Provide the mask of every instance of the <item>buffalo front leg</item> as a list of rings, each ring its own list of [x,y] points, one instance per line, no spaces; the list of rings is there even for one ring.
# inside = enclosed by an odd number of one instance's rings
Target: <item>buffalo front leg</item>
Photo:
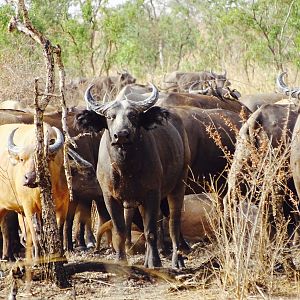
[[[26,234],[26,251],[29,256],[29,260],[31,257],[31,249],[30,249],[33,243],[33,248],[35,263],[39,260],[41,248],[40,242],[38,238],[38,234],[35,230],[39,228],[34,224],[33,220],[35,220],[35,216],[31,214],[31,211],[25,207],[24,211],[26,222],[25,226]]]
[[[1,209],[0,214],[0,226],[2,234],[2,244],[3,242],[2,249],[2,259],[10,261],[15,261],[15,260],[13,252],[13,238],[15,238],[14,234],[13,234],[17,229],[13,228],[10,226],[10,222],[12,219],[13,215],[15,215],[16,220],[17,218],[16,212],[8,211]],[[18,227],[17,221],[15,225],[17,225]]]
[[[168,200],[170,212],[169,223],[169,229],[170,235],[172,242],[172,252],[173,250],[172,259],[172,268],[181,268],[185,267],[184,265],[184,261],[182,255],[179,250],[180,230],[181,216],[181,212],[184,195],[183,193],[177,193],[168,196]]]
[[[85,203],[79,203],[77,210],[79,217],[79,229],[76,233],[75,237],[77,245],[82,248],[91,248],[95,247],[95,238],[92,231],[91,224],[91,215],[92,203],[92,199],[86,199]],[[86,234],[86,241],[85,238],[85,232]]]
[[[135,208],[126,208],[128,209],[124,209],[124,214],[126,230],[126,238],[125,247],[128,254],[129,254],[130,250],[132,246],[132,241],[131,230],[132,224]]]
[[[65,225],[65,232],[64,239],[65,239],[64,243],[67,250],[68,251],[73,251],[73,246],[72,231],[75,213],[78,203],[74,198],[69,204]]]
[[[145,261],[144,266],[149,268],[160,267],[162,266],[158,251],[157,242],[157,222],[158,218],[159,206],[160,199],[156,192],[151,192],[153,193],[148,193],[148,196],[153,196],[147,198],[144,202],[142,207],[140,207],[141,213],[143,217],[144,227],[144,233],[146,241],[146,248]]]
[[[124,215],[124,210],[122,204],[117,200],[112,197],[108,196],[110,197],[104,197],[105,201],[109,214],[110,214],[113,226],[112,231],[112,238],[113,246],[116,252],[116,259],[119,260],[127,260],[126,258],[125,245],[126,233],[126,229]]]

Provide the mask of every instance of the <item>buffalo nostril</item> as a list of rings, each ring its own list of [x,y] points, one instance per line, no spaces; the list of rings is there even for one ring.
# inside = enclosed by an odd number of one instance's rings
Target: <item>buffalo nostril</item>
[[[34,172],[29,172],[24,175],[24,185],[30,187],[35,187],[36,185],[36,173]]]
[[[127,142],[129,138],[129,131],[126,129],[119,131],[118,132],[114,134],[114,138],[117,143],[122,144]]]

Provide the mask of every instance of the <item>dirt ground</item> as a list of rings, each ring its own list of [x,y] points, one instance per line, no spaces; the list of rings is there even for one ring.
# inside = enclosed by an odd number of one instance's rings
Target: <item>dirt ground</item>
[[[191,297],[197,299],[220,299],[218,297],[220,290],[217,285],[206,290],[200,280],[195,279],[194,269],[204,261],[208,257],[195,255],[192,252],[185,261],[187,269],[168,275],[168,269],[171,265],[170,257],[162,257],[162,262],[163,266],[162,270],[150,270],[154,274],[149,276],[130,274],[117,275],[113,273],[89,272],[78,273],[72,276],[70,281],[73,287],[66,289],[59,289],[57,286],[46,281],[33,281],[28,288],[23,281],[19,280],[18,285],[17,299],[58,299],[62,300],[73,299],[110,299],[130,300],[139,299],[190,299]],[[114,254],[108,249],[96,255],[93,251],[76,251],[68,256],[68,263],[81,262],[107,262],[114,263]],[[8,271],[3,272],[0,281],[0,299],[7,299],[11,289],[11,279],[7,276],[9,267],[7,263],[2,263],[0,269]],[[143,271],[143,254],[130,256],[128,260],[128,265],[139,266]],[[225,294],[221,299],[228,299]],[[184,283],[185,287],[180,286]]]
[[[30,284],[26,286],[22,280],[17,280],[18,289],[16,299],[57,299],[61,300],[86,299],[114,299],[118,300],[153,299],[161,300],[178,299],[197,299],[201,300],[220,299],[236,299],[230,290],[226,291],[223,287],[218,275],[218,268],[213,268],[211,262],[208,269],[203,268],[214,249],[212,244],[208,245],[198,244],[193,246],[193,251],[187,257],[185,270],[175,272],[169,269],[171,265],[170,257],[162,257],[163,268],[158,270],[153,270],[149,271],[149,276],[145,273],[134,273],[125,271],[123,274],[118,274],[111,270],[107,273],[95,272],[84,272],[73,275],[70,280],[72,287],[67,289],[60,289],[55,285],[46,280],[42,281],[34,281]],[[114,263],[114,256],[110,249],[106,249],[97,254],[92,251],[76,251],[68,256],[68,263],[89,262],[101,262]],[[295,299],[300,299],[300,286],[291,290],[289,286],[286,290],[281,288],[277,295],[270,297],[261,292],[250,296],[246,299],[272,299],[276,300]],[[11,280],[9,275],[8,277],[10,265],[1,261],[0,268],[0,299],[15,299],[13,298],[8,298],[11,288]],[[142,272],[146,270],[142,267],[143,261],[143,255],[134,255],[129,257],[128,266],[133,265],[141,268]],[[278,285],[282,285],[286,284],[280,278]]]

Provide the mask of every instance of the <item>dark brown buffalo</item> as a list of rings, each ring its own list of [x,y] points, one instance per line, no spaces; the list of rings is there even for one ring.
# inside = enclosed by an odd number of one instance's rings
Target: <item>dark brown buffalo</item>
[[[180,92],[187,92],[193,84],[195,89],[202,89],[206,88],[210,84],[216,87],[225,87],[230,85],[230,83],[226,77],[226,70],[224,74],[217,74],[211,71],[210,72],[206,71],[198,72],[183,72],[175,71],[165,75],[162,84],[162,89],[167,91]]]
[[[80,174],[74,174],[73,183],[73,195],[74,199],[70,204],[66,222],[65,231],[66,229],[68,240],[67,247],[68,251],[73,249],[72,236],[72,224],[74,219],[74,215],[78,205],[80,205],[80,213],[82,216],[80,219],[80,225],[82,229],[86,223],[90,224],[92,201],[95,201],[101,222],[105,222],[109,219],[109,215],[105,206],[101,189],[95,177],[95,171],[97,167],[98,157],[98,150],[101,137],[101,134],[96,134],[94,133],[87,136],[83,136],[76,140],[77,147],[75,150],[82,158],[90,163],[93,169],[87,167],[82,177]],[[84,247],[87,245],[93,247],[95,243],[95,239],[90,226],[86,227],[86,244],[84,237],[84,231],[80,231],[80,235],[76,240],[76,245],[80,247]],[[73,110],[68,112],[67,123],[69,130],[69,134],[72,136],[76,136],[80,133],[74,126],[74,119],[79,110],[75,108]],[[56,122],[59,127],[61,114],[50,114],[45,116],[45,120],[51,124]],[[73,168],[73,172],[80,172],[77,168]]]
[[[193,84],[189,89],[189,93],[192,94],[198,94],[211,96],[215,96],[221,100],[225,99],[238,100],[241,96],[241,94],[235,89],[231,89],[227,86],[228,87],[215,87],[211,85],[210,85],[204,89],[195,89]]]
[[[293,131],[298,114],[289,107],[276,104],[267,104],[262,106],[253,113],[242,127],[239,133],[236,149],[234,156],[233,163],[229,172],[228,179],[228,195],[232,202],[236,191],[238,187],[242,195],[247,195],[245,194],[254,188],[251,182],[243,180],[246,166],[256,154],[252,152],[259,148],[266,139],[270,141],[272,148],[279,149],[283,152],[288,150],[290,146]],[[297,226],[299,225],[298,220],[298,213],[295,213],[295,207],[288,191],[283,191],[279,185],[278,187],[274,187],[283,198],[283,209],[284,215],[288,221],[288,236],[292,237]],[[285,182],[282,182],[282,186],[286,185],[291,192],[296,195],[295,187],[293,181],[289,168],[289,156],[286,161],[282,161],[282,166],[287,166],[283,174],[286,174]],[[273,222],[271,215],[269,219]],[[254,203],[256,199],[251,199]],[[272,232],[274,235],[274,226]]]
[[[170,232],[173,248],[172,267],[182,267],[184,263],[181,255],[178,251],[179,241],[181,208],[185,189],[184,181],[187,175],[187,167],[189,160],[189,151],[186,134],[181,120],[177,115],[154,105],[158,97],[158,90],[154,87],[150,97],[144,101],[134,102],[129,100],[113,101],[99,106],[90,94],[91,86],[86,93],[86,98],[92,110],[84,111],[77,116],[77,122],[81,128],[98,132],[105,128],[100,144],[97,171],[97,176],[103,192],[105,202],[112,219],[115,234],[114,245],[118,259],[126,259],[125,246],[126,229],[124,215],[124,210],[139,206],[142,212],[146,244],[145,267],[157,267],[161,265],[157,247],[157,223],[160,204],[161,199],[167,197],[170,210]]]
[[[115,98],[116,96],[123,87],[129,84],[132,84],[136,82],[136,80],[131,74],[126,71],[124,71],[115,76],[107,76],[94,79],[93,82],[95,84],[95,88],[93,89],[94,95],[94,97],[100,101],[108,101]]]
[[[287,74],[284,72],[277,77],[277,86],[280,92],[284,93],[288,97],[292,98],[292,100],[296,105],[296,118],[295,125],[293,131],[291,143],[291,149],[290,162],[293,180],[298,197],[298,201],[300,197],[300,127],[299,108],[300,88],[291,88],[287,86],[282,77]],[[299,226],[300,217],[299,216],[299,212],[300,206],[298,202],[298,206],[293,214],[294,225]],[[299,228],[298,230],[298,236],[299,234]]]
[[[240,102],[244,105],[252,112],[253,112],[263,105],[266,104],[273,104],[277,102],[287,98],[288,97],[279,93],[271,92],[273,93],[264,93],[256,94],[242,95],[239,99]]]
[[[226,148],[229,154],[233,155],[235,148],[235,137],[242,124],[240,113],[244,108],[238,101],[226,99],[222,100],[216,97],[211,96],[197,95],[178,93],[171,93],[165,98],[160,98],[155,105],[167,108],[180,116],[184,124],[188,137],[191,154],[189,182],[185,193],[203,192],[207,187],[207,183],[210,182],[210,177],[221,177],[217,180],[219,189],[222,185],[224,189],[226,175],[224,171],[228,163],[221,148],[216,143],[210,135],[207,129],[210,127],[212,132],[216,130],[220,137],[220,141],[225,149]],[[168,210],[165,206],[162,200],[162,211],[168,216]],[[244,107],[245,118],[251,113]],[[187,249],[187,246],[182,238],[182,248]],[[128,240],[128,245],[130,245],[130,236],[127,236]],[[132,95],[128,95],[128,99],[132,100]]]
[[[79,77],[74,79],[73,79],[68,82],[65,87],[65,99],[67,107],[72,107],[82,105],[84,105],[84,92],[86,89],[89,83],[88,84],[88,79],[83,77]]]
[[[244,112],[247,116],[251,113],[250,112],[247,107],[246,107],[238,101],[229,99],[220,99],[214,96],[200,95],[196,94],[182,93],[169,93],[165,98],[159,99],[156,105],[161,106],[189,106],[196,107],[204,109],[214,109],[216,108],[229,110],[238,113]]]
[[[225,171],[228,164],[228,160],[235,150],[236,136],[242,125],[242,120],[238,113],[229,110],[221,109],[200,109],[196,107],[184,106],[178,106],[174,107],[168,106],[169,110],[179,115],[182,120],[187,133],[191,156],[189,165],[190,167],[188,186],[186,193],[198,193],[207,191],[212,179],[217,190],[225,187],[226,179],[226,175]],[[217,137],[214,140],[213,136]]]

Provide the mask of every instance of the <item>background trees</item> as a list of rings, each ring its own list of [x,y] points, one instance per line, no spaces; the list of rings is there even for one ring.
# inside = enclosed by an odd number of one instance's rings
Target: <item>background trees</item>
[[[127,69],[142,81],[153,79],[159,80],[165,72],[176,70],[197,70],[212,69],[218,71],[226,69],[229,77],[242,92],[263,91],[273,88],[274,78],[279,71],[288,69],[290,76],[289,80],[292,84],[297,81],[300,44],[300,2],[295,0],[274,1],[268,0],[249,1],[241,0],[215,0],[205,1],[187,0],[125,0],[118,5],[112,5],[116,1],[96,0],[32,0],[27,2],[34,25],[54,42],[60,44],[63,50],[63,57],[69,79],[81,76],[90,78],[115,72],[123,68]],[[10,75],[9,68],[15,74],[22,73],[21,78],[28,83],[30,70],[40,68],[40,62],[33,46],[18,34],[8,35],[6,27],[12,14],[11,2],[0,2],[0,44],[1,48],[0,61],[2,68],[1,82]]]

